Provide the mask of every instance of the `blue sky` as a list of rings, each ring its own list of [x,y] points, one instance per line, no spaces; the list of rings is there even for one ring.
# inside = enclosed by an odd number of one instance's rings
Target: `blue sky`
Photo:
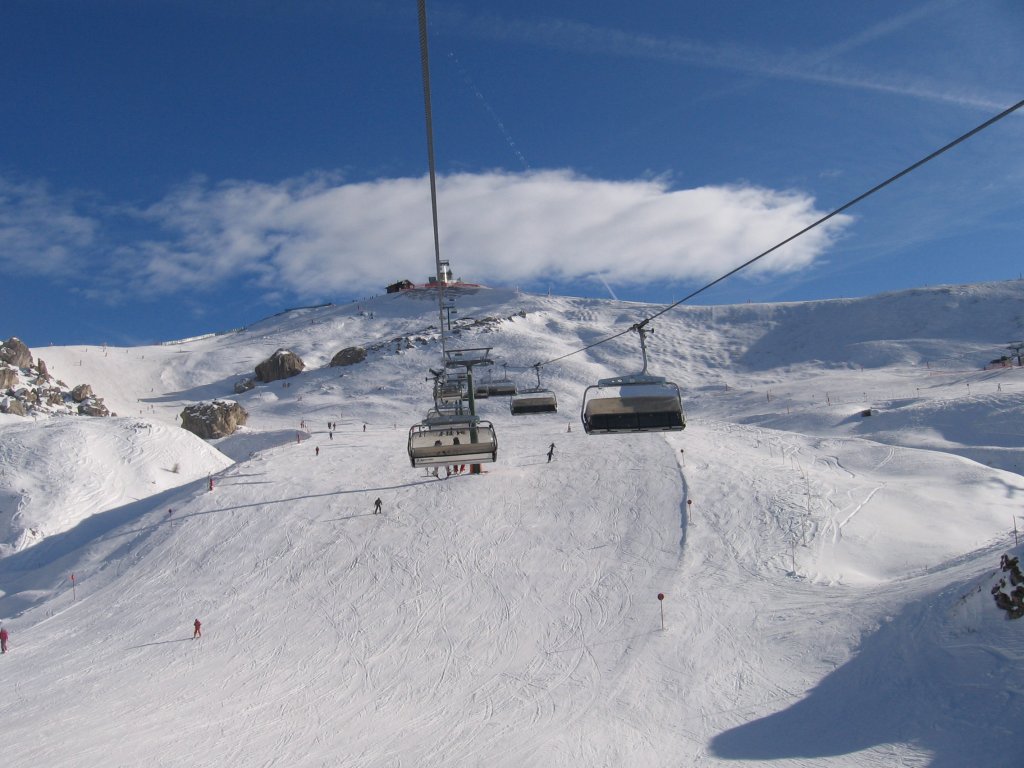
[[[465,280],[532,290],[668,303],[736,266],[1024,97],[1024,7],[1016,0],[885,2],[502,2],[432,2],[428,6],[441,254]],[[370,296],[397,278],[421,281],[434,272],[416,2],[388,0],[222,0],[3,0],[0,14],[0,267],[4,268],[0,336],[17,335],[31,345],[86,343],[140,344],[242,326],[286,307]],[[701,295],[699,303],[798,300],[860,295],[923,285],[1018,278],[1024,270],[1024,114],[1017,113],[742,274]]]

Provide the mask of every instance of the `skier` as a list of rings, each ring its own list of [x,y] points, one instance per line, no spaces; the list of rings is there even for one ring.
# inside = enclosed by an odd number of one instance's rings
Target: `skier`
[[[374,503],[374,514],[382,514],[382,500],[378,497]]]
[[[201,622],[197,617],[194,621],[194,630],[193,639],[201,638]]]
[[[362,426],[362,430],[365,434],[366,430],[366,426],[365,422]]]
[[[9,634],[6,628],[0,628],[0,653],[6,654],[7,649]]]
[[[555,447],[555,444],[552,442],[550,445],[549,450],[547,454],[547,460],[549,464],[552,459]]]
[[[208,482],[208,488],[211,493],[214,489],[214,478],[210,475]]]
[[[316,446],[315,451],[315,455],[318,456],[320,451],[319,446]]]

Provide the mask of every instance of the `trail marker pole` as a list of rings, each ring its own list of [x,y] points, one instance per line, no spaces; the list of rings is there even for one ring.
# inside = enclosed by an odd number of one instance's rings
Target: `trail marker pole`
[[[665,629],[663,600],[664,601],[665,594],[660,592],[657,596],[659,601],[659,605],[661,610],[661,627],[663,631]]]
[[[1013,520],[1014,526],[1015,548],[1019,544],[1018,539],[1018,534],[1016,522],[1016,518],[1014,516]]]
[[[72,583],[73,589],[73,600],[75,601],[77,600],[76,583],[76,579],[73,573],[69,576]]]

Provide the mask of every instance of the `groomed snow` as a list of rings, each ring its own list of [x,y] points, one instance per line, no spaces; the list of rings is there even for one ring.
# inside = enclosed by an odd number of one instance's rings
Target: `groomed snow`
[[[292,311],[238,332],[179,344],[138,348],[68,347],[33,350],[65,382],[89,382],[119,418],[0,419],[0,513],[8,526],[0,569],[0,614],[12,640],[2,664],[5,766],[510,766],[1018,766],[1024,668],[1024,622],[1006,621],[989,594],[1002,554],[1013,549],[1024,493],[1024,369],[981,370],[1023,331],[1024,283],[936,288],[839,302],[680,309],[656,320],[649,367],[683,388],[689,426],[681,433],[587,437],[578,422],[582,390],[598,379],[639,370],[638,345],[631,334],[545,368],[543,383],[558,395],[559,414],[510,417],[506,397],[477,401],[481,416],[496,424],[500,455],[482,474],[434,478],[408,465],[407,431],[431,406],[427,369],[438,365],[437,310],[430,294],[383,296],[354,305]],[[530,365],[564,355],[641,319],[651,308],[634,304],[478,290],[459,293],[462,329],[451,346],[488,347],[523,387],[536,383]],[[249,423],[237,434],[208,445],[175,426],[189,402],[227,397],[249,410]],[[282,346],[302,356],[308,368],[297,377],[233,395],[233,384]],[[324,368],[337,350],[354,344],[372,348],[364,364]],[[195,617],[203,621],[203,638],[191,639]]]

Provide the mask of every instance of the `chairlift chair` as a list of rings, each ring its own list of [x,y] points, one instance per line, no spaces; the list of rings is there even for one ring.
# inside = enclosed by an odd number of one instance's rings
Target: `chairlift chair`
[[[424,421],[411,427],[408,439],[408,452],[413,468],[466,463],[473,464],[496,462],[498,448],[496,433],[491,423],[471,416],[438,416],[430,416]]]
[[[671,431],[678,431],[685,428],[685,418],[682,407],[680,390],[677,385],[660,377],[635,374],[634,375],[600,380],[597,385],[588,387],[585,392],[581,413],[584,430],[589,434],[602,434]]]
[[[495,396],[499,397],[504,396],[511,396],[517,394],[517,388],[515,382],[511,381],[499,381],[489,383],[488,388],[490,396]]]
[[[522,390],[510,397],[510,411],[512,415],[520,415],[538,413],[552,413],[557,412],[557,400],[553,391],[542,389],[540,381],[540,367],[538,363],[534,366],[537,376],[537,387]]]
[[[648,375],[645,336],[652,331],[646,331],[641,323],[631,329],[639,332],[644,366],[640,373],[625,376],[602,379],[585,390],[581,407],[581,418],[585,432],[589,434],[604,434],[673,431],[685,429],[685,420],[679,387],[663,377]]]

